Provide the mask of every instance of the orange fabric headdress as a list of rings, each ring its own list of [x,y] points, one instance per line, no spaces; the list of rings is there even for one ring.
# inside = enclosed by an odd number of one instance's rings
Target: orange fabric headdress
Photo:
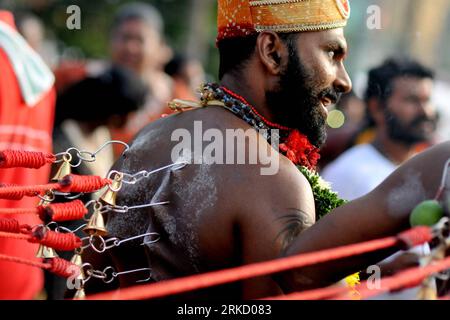
[[[346,25],[350,15],[350,5],[348,0],[218,0],[218,41],[226,38],[241,37],[266,30],[270,30],[278,32],[293,32],[316,31],[343,27]]]

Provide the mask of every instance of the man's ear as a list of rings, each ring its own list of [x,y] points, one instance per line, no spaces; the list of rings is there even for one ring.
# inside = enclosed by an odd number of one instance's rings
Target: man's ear
[[[283,70],[284,58],[287,57],[287,51],[286,47],[278,35],[274,32],[268,31],[264,31],[259,34],[257,39],[256,48],[257,55],[267,71],[268,72],[273,75],[279,75],[282,70]]]
[[[378,126],[384,122],[384,108],[378,98],[370,98],[367,103],[367,107],[370,114]]]

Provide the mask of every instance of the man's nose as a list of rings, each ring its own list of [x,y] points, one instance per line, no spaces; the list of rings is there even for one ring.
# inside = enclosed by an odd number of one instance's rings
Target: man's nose
[[[421,115],[423,115],[429,119],[434,119],[436,116],[436,110],[433,104],[429,101],[427,102],[422,102],[418,104],[418,105]]]
[[[349,93],[352,89],[352,82],[344,66],[345,65],[341,65],[338,70],[337,72],[337,76],[335,81],[334,86],[337,91],[341,93]]]

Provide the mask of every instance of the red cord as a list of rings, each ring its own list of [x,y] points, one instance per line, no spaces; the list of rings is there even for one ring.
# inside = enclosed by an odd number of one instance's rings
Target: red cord
[[[54,221],[59,222],[66,221],[81,220],[88,213],[88,209],[84,206],[83,202],[79,200],[76,200],[71,202],[65,203],[51,204],[44,208],[41,212],[40,216],[41,220],[46,221]]]
[[[20,224],[17,220],[13,219],[0,219],[0,232],[13,233],[21,233],[21,228]]]
[[[90,193],[98,190],[113,182],[110,179],[102,178],[98,176],[83,176],[71,174],[64,177],[60,183],[61,186],[60,191],[65,192]]]
[[[406,250],[431,241],[433,239],[433,235],[429,227],[425,226],[419,226],[401,233],[397,236],[403,247],[402,249]]]
[[[28,265],[48,270],[51,266],[51,264],[49,263],[44,263],[26,259],[17,257],[10,256],[2,254],[0,254],[0,260],[5,261],[13,262]]]
[[[115,291],[97,294],[89,297],[89,299],[98,299],[102,300],[114,298],[115,299],[145,299],[165,297],[169,295],[182,293],[246,279],[289,270],[315,264],[344,258],[393,247],[400,244],[404,244],[404,239],[401,240],[397,237],[389,237],[382,239],[376,240],[329,249],[270,261],[241,266],[235,268],[217,271],[149,284],[136,287],[121,289],[119,292]],[[403,238],[410,236],[412,237],[411,233],[402,233]],[[431,235],[432,228],[425,227]],[[418,232],[425,233],[421,226]]]
[[[17,185],[1,187],[0,190],[0,199],[16,200],[20,200],[24,197],[33,197],[48,191],[51,190],[57,190],[62,187],[57,183],[52,184],[41,185],[29,186],[17,186]]]
[[[47,259],[46,262],[51,265],[46,269],[49,271],[53,273],[58,276],[65,278],[68,278],[72,276],[77,276],[81,271],[80,267],[74,264],[69,261],[56,257],[57,258]]]
[[[260,117],[265,124],[271,127],[280,129],[281,130],[285,130],[290,131],[294,129],[287,127],[286,127],[272,122],[266,119],[265,117],[258,113],[258,112],[246,99],[227,88],[222,86],[222,90],[226,92],[228,94],[239,100],[243,103],[249,106],[254,113],[259,117]]]
[[[72,233],[60,233],[49,230],[47,230],[42,226],[38,228],[30,235],[30,227],[25,225],[20,225],[17,230],[17,225],[12,223],[11,228],[8,232],[0,229],[0,238],[7,238],[21,240],[26,240],[32,243],[38,243],[57,250],[64,251],[71,251],[81,247],[82,242],[81,239]]]
[[[81,239],[72,233],[60,233],[48,230],[44,227],[40,227],[35,230],[32,235],[33,236],[29,241],[33,243],[39,243],[48,247],[63,251],[72,251],[81,246]]]
[[[39,262],[27,259],[0,254],[0,260],[5,261],[13,262],[27,265],[47,270],[61,277],[68,278],[72,276],[76,276],[80,271],[81,273],[80,267],[74,264],[69,261],[59,258],[46,259],[45,262]]]
[[[33,237],[29,234],[13,233],[4,232],[0,232],[0,238],[5,238],[21,240],[29,240]]]
[[[38,207],[34,208],[0,208],[0,214],[9,214],[13,215],[28,214],[33,214],[40,215],[43,210],[43,207]]]
[[[16,150],[5,150],[0,152],[0,168],[14,168],[19,167],[36,169],[40,168],[46,164],[52,163],[57,159],[52,153],[35,152]]]
[[[66,192],[83,193],[90,193],[96,191],[113,182],[110,179],[102,178],[98,176],[80,176],[71,174],[63,178],[60,182],[51,184],[30,186],[5,185],[0,188],[0,199],[19,200],[26,196],[33,197],[46,192],[50,190]]]

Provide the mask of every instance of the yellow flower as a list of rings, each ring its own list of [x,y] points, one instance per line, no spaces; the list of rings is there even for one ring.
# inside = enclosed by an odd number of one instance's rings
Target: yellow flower
[[[360,282],[359,272],[345,278],[345,281],[350,290],[350,295],[352,300],[360,300],[360,293],[354,288],[361,283]]]
[[[359,272],[345,278],[345,280],[348,286],[352,288],[353,288],[361,283],[360,282]]]

